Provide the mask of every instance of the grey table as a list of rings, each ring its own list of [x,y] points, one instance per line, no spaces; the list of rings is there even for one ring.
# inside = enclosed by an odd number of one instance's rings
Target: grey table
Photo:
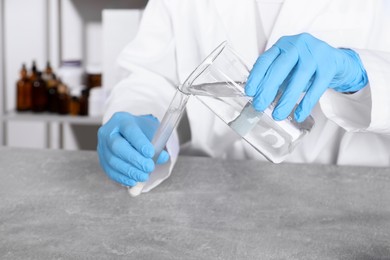
[[[192,259],[390,259],[390,170],[382,168],[345,167],[283,164],[277,165],[253,161],[228,161],[191,157],[180,157],[171,178],[151,192],[132,199],[126,189],[110,181],[99,168],[96,152],[80,152],[0,148],[0,259],[7,259]]]

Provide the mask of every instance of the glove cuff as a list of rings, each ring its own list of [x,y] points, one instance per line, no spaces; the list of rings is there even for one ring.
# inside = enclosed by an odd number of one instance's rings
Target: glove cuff
[[[335,85],[334,89],[339,92],[348,92],[352,93],[358,91],[363,88],[368,84],[368,77],[365,69],[362,63],[358,54],[354,50],[343,48],[338,49],[344,54],[343,67],[343,72],[334,79],[337,83]]]

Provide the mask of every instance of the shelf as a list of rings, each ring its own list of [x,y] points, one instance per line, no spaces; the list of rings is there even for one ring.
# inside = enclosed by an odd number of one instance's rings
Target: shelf
[[[48,113],[17,112],[15,102],[16,98],[15,83],[18,78],[18,72],[22,63],[26,62],[30,64],[33,59],[37,62],[39,68],[43,68],[47,60],[51,60],[52,68],[57,72],[63,60],[81,60],[84,66],[98,64],[102,66],[107,86],[113,86],[112,81],[117,80],[117,74],[113,68],[114,58],[136,33],[142,12],[148,1],[144,0],[125,1],[121,0],[82,0],[19,1],[11,0],[0,0],[0,142],[0,146],[4,145],[18,147],[80,149],[84,149],[86,140],[92,140],[88,147],[96,147],[95,141],[97,128],[102,124],[102,117],[61,115]],[[130,16],[122,23],[122,16],[109,17],[120,21],[120,25],[124,27],[125,35],[120,43],[117,39],[110,47],[114,50],[108,53],[103,45],[104,41],[109,41],[111,34],[103,39],[103,10],[121,10],[138,12],[138,17]],[[23,24],[28,24],[31,30],[23,31]],[[27,35],[29,39],[28,44],[21,45],[17,43],[24,42]],[[107,75],[111,75],[111,81],[107,81]],[[15,17],[15,13],[22,14]],[[18,33],[22,30],[23,34]],[[110,68],[109,72],[106,68]]]
[[[62,115],[46,113],[18,112],[13,111],[5,114],[3,118],[4,121],[28,121],[49,122],[66,123],[70,124],[87,125],[101,125],[102,121],[102,117],[100,116],[95,117],[87,116],[82,116]]]

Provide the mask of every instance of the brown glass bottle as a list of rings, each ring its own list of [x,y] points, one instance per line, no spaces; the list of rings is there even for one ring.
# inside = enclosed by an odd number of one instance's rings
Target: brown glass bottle
[[[47,89],[45,81],[42,79],[41,74],[40,72],[37,73],[37,77],[32,83],[32,111],[35,112],[42,112],[46,110],[47,106]]]
[[[79,97],[73,96],[72,96],[70,100],[70,111],[69,111],[71,115],[75,116],[79,115],[80,109],[80,104]]]
[[[48,103],[47,108],[48,111],[53,113],[57,113],[58,111],[58,90],[57,92],[58,82],[56,76],[53,72],[52,68],[49,61],[48,61],[46,65],[46,67],[42,77],[45,82],[46,82],[47,88]]]
[[[80,106],[80,110],[79,115],[82,116],[87,116],[88,114],[88,89],[83,89],[81,93],[81,96],[79,100]]]
[[[49,112],[53,113],[57,113],[58,111],[58,95],[57,84],[54,85],[49,83],[50,84],[47,84],[48,105],[47,108]]]
[[[36,64],[35,60],[34,62],[33,60],[31,71],[30,78],[31,82],[32,82],[37,79],[38,74],[38,70]]]
[[[80,99],[81,89],[75,88],[77,89],[72,89],[71,93],[70,104],[70,111],[69,111],[71,115],[75,116],[79,115],[80,111]]]
[[[67,86],[60,81],[59,82],[57,89],[58,93],[57,95],[58,107],[58,113],[64,115],[69,114],[70,96],[69,98]]]
[[[53,74],[53,71],[51,65],[49,61],[47,61],[45,71],[44,69],[43,75],[44,76],[42,76],[44,80],[47,80],[51,78]]]
[[[32,92],[32,84],[28,76],[27,70],[25,64],[23,64],[20,73],[20,78],[17,82],[16,84],[16,88],[17,94],[16,93],[17,99],[17,103],[16,107],[17,111],[26,111],[31,109],[31,105],[32,97],[31,98]]]

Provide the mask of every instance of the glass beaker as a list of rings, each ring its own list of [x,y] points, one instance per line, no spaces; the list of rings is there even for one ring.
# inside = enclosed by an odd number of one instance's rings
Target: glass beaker
[[[250,71],[242,60],[226,42],[223,42],[196,68],[182,85],[180,90],[184,93],[194,95],[239,135],[270,161],[274,163],[279,163],[285,159],[287,155],[291,153],[302,137],[309,133],[314,124],[314,119],[310,116],[303,122],[299,123],[294,120],[294,110],[285,120],[277,121],[273,119],[272,113],[282,92],[284,85],[282,85],[274,101],[264,112],[256,111],[252,104],[252,97],[245,95],[244,89]]]
[[[304,122],[299,123],[294,120],[293,112],[284,121],[275,121],[272,117],[272,112],[281,94],[280,90],[273,103],[264,112],[256,111],[252,104],[252,97],[246,96],[244,89],[250,71],[245,64],[226,42],[223,42],[195,69],[178,89],[152,141],[155,148],[155,155],[154,160],[156,161],[181,117],[189,97],[193,95],[195,96],[239,135],[266,158],[273,163],[279,163],[285,159],[287,155],[291,153],[302,137],[309,133],[314,124],[314,119],[310,115]],[[143,184],[139,183],[129,190],[131,195],[135,196],[142,192]]]

